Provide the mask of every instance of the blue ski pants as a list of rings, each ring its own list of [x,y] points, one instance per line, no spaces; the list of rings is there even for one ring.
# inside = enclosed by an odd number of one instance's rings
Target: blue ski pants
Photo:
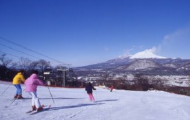
[[[16,88],[16,94],[18,95],[22,95],[22,89],[20,84],[16,85],[14,85]]]

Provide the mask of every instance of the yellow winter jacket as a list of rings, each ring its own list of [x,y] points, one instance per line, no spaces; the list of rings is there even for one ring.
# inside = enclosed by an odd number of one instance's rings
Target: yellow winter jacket
[[[25,80],[25,79],[21,72],[17,73],[17,74],[13,79],[13,80],[12,84],[16,85],[21,83],[21,80],[24,84]]]

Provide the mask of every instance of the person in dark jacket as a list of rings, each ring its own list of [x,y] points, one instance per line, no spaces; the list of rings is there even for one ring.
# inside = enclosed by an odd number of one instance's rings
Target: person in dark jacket
[[[93,93],[93,90],[96,90],[90,82],[86,85],[85,89],[87,92],[87,93],[89,96],[90,101],[95,101],[95,100],[92,93]]]

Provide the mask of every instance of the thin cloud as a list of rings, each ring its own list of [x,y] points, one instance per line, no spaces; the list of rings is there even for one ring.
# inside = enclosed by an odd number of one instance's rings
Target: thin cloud
[[[139,46],[139,49],[144,49],[144,46],[142,45],[143,46]]]
[[[146,50],[152,53],[156,53],[157,49],[155,46],[150,49],[148,49]]]
[[[104,51],[107,51],[105,52],[109,51],[109,48],[108,47],[104,47]]]
[[[126,57],[131,56],[134,51],[138,49],[142,50],[144,47],[143,45],[139,46],[133,46],[129,49],[124,49],[124,53],[118,57]]]
[[[131,55],[131,51],[134,50],[134,45],[132,48],[125,50],[127,49],[124,49],[124,53],[123,54],[118,57],[121,58],[127,57]]]
[[[174,32],[170,34],[165,35],[163,38],[162,42],[157,48],[157,52],[163,55],[170,57],[177,57],[186,58],[190,57],[186,51],[189,50],[190,38],[190,28],[185,28],[187,29],[181,29]]]

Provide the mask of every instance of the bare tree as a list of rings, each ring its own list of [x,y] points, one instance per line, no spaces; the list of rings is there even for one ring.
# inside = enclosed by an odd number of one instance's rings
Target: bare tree
[[[50,62],[46,61],[42,59],[38,61],[37,62],[37,67],[41,70],[39,71],[44,72],[45,68],[50,67]]]
[[[17,69],[18,65],[18,63],[17,62],[13,62],[11,63],[9,68],[12,69]]]
[[[136,74],[135,77],[135,83],[137,87],[137,89],[145,91],[149,89],[151,86],[150,86],[148,78],[147,78],[141,74]]]
[[[6,54],[1,54],[0,57],[0,64],[1,62],[0,67],[0,79],[2,79],[6,80],[10,79],[8,74],[9,68],[7,67],[11,64],[12,60],[6,57]]]
[[[11,69],[19,69],[17,68],[21,69],[24,69],[25,71],[29,71],[36,68],[38,63],[35,61],[31,61],[30,59],[21,57],[19,61],[20,62],[13,62],[10,66]]]
[[[26,71],[30,70],[30,66],[32,62],[32,61],[27,58],[25,58],[21,57],[19,62],[18,63],[18,67],[25,70]]]
[[[35,69],[37,68],[38,64],[38,62],[34,61],[29,64],[29,68],[30,70]]]
[[[12,60],[6,57],[6,54],[1,54],[0,57],[0,62],[3,64],[1,65],[7,68],[8,66],[12,61]]]
[[[153,82],[151,84],[153,85],[154,89],[160,90],[164,90],[164,80],[160,79],[161,78],[157,78],[151,81]]]

